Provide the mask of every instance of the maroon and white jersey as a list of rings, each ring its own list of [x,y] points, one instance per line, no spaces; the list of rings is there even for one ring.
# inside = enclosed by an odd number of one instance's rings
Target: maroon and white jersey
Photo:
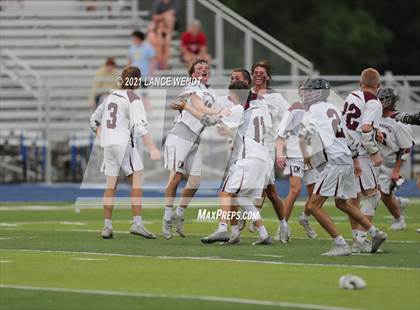
[[[414,144],[413,139],[410,128],[408,126],[396,121],[394,117],[382,117],[379,124],[380,130],[383,134],[384,139],[382,143],[377,143],[384,161],[384,165],[390,167],[394,167],[398,158],[399,153],[406,150],[411,148]]]
[[[327,161],[337,164],[352,164],[352,154],[348,146],[349,142],[345,135],[345,131],[341,126],[341,116],[340,112],[333,104],[325,102],[318,102],[318,103],[311,105],[308,112],[302,121],[303,127],[299,135],[307,139],[317,135],[322,142],[323,151],[326,156]]]
[[[362,147],[362,126],[366,124],[371,125],[376,129],[379,129],[379,125],[382,114],[382,105],[374,94],[358,90],[350,93],[347,97],[344,105],[343,114],[343,121],[350,134],[360,145],[359,154],[360,156],[367,155],[367,151]]]
[[[91,123],[93,119],[97,124],[101,126],[101,131],[100,138],[102,147],[116,145],[127,146],[129,142],[135,143],[134,142],[137,135],[143,135],[147,133],[147,119],[142,100],[131,90],[116,90],[107,96],[91,117]]]
[[[242,121],[237,131],[234,142],[232,158],[234,159],[255,158],[268,161],[269,155],[266,147],[264,144],[264,135],[266,130],[265,125],[265,118],[266,116],[263,110],[257,106],[253,106],[251,105],[244,111]]]
[[[198,85],[189,85],[184,88],[179,97],[183,97],[187,99],[187,104],[191,105],[191,95],[194,94],[198,96],[202,101],[205,106],[209,108],[215,108],[216,100],[216,96],[212,88],[201,83]],[[196,134],[199,135],[202,131],[204,126],[201,124],[200,120],[196,118],[186,110],[182,110],[180,115],[175,122],[182,122]]]

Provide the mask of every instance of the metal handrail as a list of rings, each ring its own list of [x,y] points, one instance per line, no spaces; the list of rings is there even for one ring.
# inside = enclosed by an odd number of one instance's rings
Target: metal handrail
[[[23,69],[23,70],[26,75],[19,76],[16,71],[9,70],[5,64],[1,63],[1,67],[6,70],[2,71],[7,74],[25,89],[32,93],[33,96],[39,100],[38,109],[38,123],[42,121],[40,117],[43,115],[45,127],[44,128],[43,137],[47,146],[46,167],[46,182],[51,183],[51,151],[49,133],[50,135],[50,116],[49,93],[48,88],[42,77],[27,64],[10,50],[4,49],[0,51],[0,61],[3,62],[3,56],[10,58],[16,65]],[[21,79],[21,76],[30,76],[34,78],[37,89],[36,91],[32,86]],[[43,107],[45,111],[41,111]]]
[[[251,23],[217,0],[196,0],[197,2],[211,11],[215,14],[216,54],[216,63],[218,71],[222,71],[225,69],[223,63],[223,22],[227,22],[245,34],[245,46],[244,50],[245,56],[245,67],[249,67],[252,61],[253,51],[252,40],[259,43],[286,61],[290,63],[291,67],[291,75],[297,75],[299,70],[308,74],[312,74],[314,70],[313,63],[297,53],[273,37]],[[187,16],[190,21],[194,18],[195,13],[194,0],[189,0],[187,7]]]

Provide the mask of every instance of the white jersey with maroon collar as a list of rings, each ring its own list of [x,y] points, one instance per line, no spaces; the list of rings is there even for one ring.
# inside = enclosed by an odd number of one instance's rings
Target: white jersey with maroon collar
[[[410,149],[414,144],[414,143],[411,131],[408,126],[396,121],[396,119],[392,117],[382,117],[379,124],[380,130],[383,133],[384,139],[382,143],[377,143],[384,161],[383,165],[390,167],[394,167],[398,158],[399,154],[405,150]]]
[[[366,124],[371,125],[376,129],[379,129],[379,123],[382,116],[382,105],[375,95],[369,92],[365,92],[361,90],[357,90],[350,93],[347,97],[344,105],[343,114],[343,121],[350,134],[360,145],[359,152],[359,156],[367,156],[367,152],[362,145],[362,126]]]
[[[325,102],[318,102],[318,103],[311,105],[308,112],[303,119],[304,127],[299,134],[302,136],[318,135],[322,142],[324,154],[325,154],[327,161],[337,164],[352,164],[352,154],[348,146],[349,142],[346,137],[345,132],[340,123],[341,119],[341,115],[340,112],[333,104]]]
[[[268,151],[264,143],[264,134],[265,130],[264,118],[266,117],[264,112],[260,107],[250,104],[252,105],[247,106],[243,113],[242,121],[237,131],[234,142],[232,154],[232,158],[235,160],[247,158],[257,158],[269,162],[269,156]]]
[[[130,141],[134,146],[135,134],[143,135],[147,133],[147,118],[143,103],[140,97],[135,94],[133,90],[115,90],[105,98],[102,104],[98,107],[98,111],[102,109],[100,122],[101,130],[100,138],[102,147],[116,145],[127,146]]]
[[[187,99],[187,104],[191,104],[191,95],[194,94],[198,96],[202,100],[204,105],[209,108],[216,108],[216,96],[212,88],[202,83],[198,85],[191,85],[184,87],[184,88],[179,96]],[[199,135],[203,131],[203,126],[200,121],[187,111],[183,110],[177,119],[177,122],[181,122],[191,129],[195,134]]]

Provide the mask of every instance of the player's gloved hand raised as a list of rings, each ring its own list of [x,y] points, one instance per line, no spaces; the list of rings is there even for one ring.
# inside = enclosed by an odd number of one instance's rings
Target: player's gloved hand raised
[[[161,156],[161,155],[160,151],[156,148],[154,150],[153,148],[150,152],[150,158],[155,161],[158,160],[160,160]]]

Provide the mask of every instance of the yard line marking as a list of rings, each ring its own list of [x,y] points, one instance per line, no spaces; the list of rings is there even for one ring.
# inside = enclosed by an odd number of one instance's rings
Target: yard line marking
[[[72,258],[72,260],[88,261],[106,261],[109,259],[101,258],[90,258],[79,257],[75,258]]]
[[[215,302],[222,302],[238,304],[243,304],[267,306],[292,308],[299,309],[324,310],[357,310],[353,308],[339,307],[321,305],[311,304],[295,303],[275,301],[270,301],[229,297],[213,296],[191,295],[175,295],[165,294],[143,293],[135,293],[116,291],[94,290],[86,290],[65,288],[47,287],[28,286],[20,285],[14,285],[0,284],[0,288],[18,289],[25,290],[43,291],[56,292],[73,293],[94,295],[117,296],[148,298],[163,298],[172,299],[193,300],[197,300]]]
[[[84,226],[89,224],[85,222],[77,222],[67,221],[63,221],[61,222],[60,223],[60,224],[65,225],[69,225]]]
[[[0,226],[7,227],[16,227],[20,225],[13,223],[8,223],[2,222],[1,221]]]
[[[248,254],[254,256],[268,257],[281,258],[285,256],[283,255],[278,255],[262,254]]]
[[[69,232],[87,232],[91,233],[95,232],[96,233],[100,233],[100,230],[88,229],[54,229],[54,231],[59,231],[64,232],[68,231]],[[420,243],[419,241],[409,240],[386,240],[386,243]],[[305,240],[323,240],[332,241],[332,239],[330,238],[320,238],[318,237],[314,239],[309,238],[305,237],[295,237],[292,239]],[[129,233],[128,231],[119,231],[113,230],[114,233],[130,234]],[[201,234],[188,234],[188,236],[204,236]],[[243,238],[255,238],[252,236],[240,236]],[[352,241],[352,239],[344,239],[347,241]],[[155,220],[150,221],[150,223],[156,222],[155,221]],[[143,221],[143,223],[148,223],[145,221]]]
[[[198,257],[182,256],[158,256],[144,255],[130,254],[91,252],[61,250],[49,250],[27,249],[8,249],[0,248],[0,251],[32,252],[39,253],[55,253],[68,254],[110,256],[120,257],[143,258],[164,259],[183,260],[181,259],[192,260],[204,260],[211,261],[230,262],[249,263],[266,264],[281,265],[304,266],[327,267],[353,268],[368,269],[389,270],[393,269],[398,270],[409,270],[420,271],[420,268],[412,267],[381,266],[358,265],[338,264],[309,263],[288,262],[280,261],[247,260],[241,259],[220,258],[218,257],[213,258],[209,257],[204,257],[196,256]]]
[[[14,261],[8,260],[0,260],[0,263],[11,263]]]

